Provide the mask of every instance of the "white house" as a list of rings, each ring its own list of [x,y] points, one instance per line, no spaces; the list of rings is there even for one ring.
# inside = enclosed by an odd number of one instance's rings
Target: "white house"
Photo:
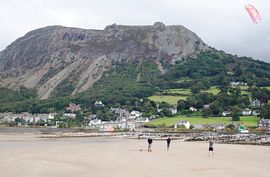
[[[177,113],[177,108],[171,108],[169,109],[173,115]]]
[[[240,82],[239,81],[237,82],[230,82],[230,86],[232,87],[243,86],[247,86],[247,83],[242,82],[244,81]]]
[[[36,122],[40,119],[35,117],[37,116],[31,115],[32,116],[29,115],[27,116],[20,117],[22,118],[22,119],[28,123],[31,123]],[[17,117],[16,115],[15,117]]]
[[[138,123],[145,123],[149,122],[149,118],[147,117],[140,117],[142,118],[137,118],[136,121]]]
[[[190,128],[190,124],[189,121],[181,121],[177,122],[174,126],[174,128],[178,128],[179,126],[184,125],[186,129],[189,129]]]
[[[76,114],[70,113],[65,113],[62,115],[66,118],[70,118],[75,119],[76,118]]]
[[[248,116],[246,115],[251,115],[252,111],[248,108],[246,108],[242,111],[242,115]]]
[[[34,121],[36,122],[41,121],[47,122],[49,119],[50,116],[51,118],[50,114],[38,114],[34,117]],[[54,116],[53,117],[54,119]]]
[[[91,120],[88,124],[89,126],[94,127],[99,127],[101,125],[102,121],[99,119],[95,119]]]
[[[189,110],[193,112],[196,112],[198,110],[196,108],[192,107],[190,107]]]
[[[129,119],[136,119],[140,117],[141,117],[142,113],[138,111],[132,111],[129,116]]]
[[[102,102],[103,101],[96,101],[95,103],[95,107],[101,108],[105,106]]]
[[[229,111],[223,111],[222,114],[222,116],[226,116],[225,117],[230,115],[232,113]]]
[[[113,131],[118,128],[121,129],[125,129],[127,126],[126,122],[119,122],[113,121],[109,122],[105,121],[101,123],[100,130],[103,131]]]
[[[206,109],[210,107],[210,105],[209,104],[204,104],[206,105],[202,105],[204,106],[202,107]]]
[[[48,115],[48,119],[51,119],[49,120],[54,119],[54,116],[57,114],[55,113],[51,113]]]

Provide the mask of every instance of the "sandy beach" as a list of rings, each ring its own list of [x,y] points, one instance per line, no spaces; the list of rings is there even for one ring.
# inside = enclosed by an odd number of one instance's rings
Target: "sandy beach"
[[[27,134],[20,135],[16,134],[0,134],[0,177],[100,177],[177,177],[181,176],[188,177],[255,177],[269,177],[270,151],[270,147],[264,146],[237,145],[219,144],[214,144],[215,152],[215,157],[208,157],[208,144],[205,142],[194,142],[172,141],[170,151],[166,151],[166,141],[153,141],[153,152],[146,152],[147,145],[146,140],[120,138],[39,138],[37,135]]]

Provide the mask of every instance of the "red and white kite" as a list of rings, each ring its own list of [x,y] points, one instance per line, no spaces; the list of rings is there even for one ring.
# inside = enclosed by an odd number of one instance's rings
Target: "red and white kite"
[[[253,23],[257,24],[261,22],[261,18],[259,13],[255,7],[249,4],[245,6],[245,8],[251,18],[253,22]]]

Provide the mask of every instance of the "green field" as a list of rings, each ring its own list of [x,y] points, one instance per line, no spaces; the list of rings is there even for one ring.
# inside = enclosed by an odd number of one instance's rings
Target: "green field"
[[[217,95],[220,91],[218,87],[216,86],[211,86],[210,89],[201,91],[204,92],[206,92],[211,93],[215,95]]]
[[[178,88],[180,89],[169,89],[164,91],[163,94],[165,95],[154,95],[148,98],[151,100],[157,102],[166,102],[173,105],[177,104],[177,101],[180,100],[186,100],[187,97],[192,95],[191,89],[182,89]],[[202,92],[213,93],[211,94],[217,95],[220,91],[218,87],[216,86],[211,86],[210,89],[200,91]],[[250,94],[251,93],[247,92],[248,86],[241,86],[239,87],[241,90],[241,94],[245,94],[250,95]],[[263,87],[269,89],[270,91],[270,87]],[[169,95],[171,94],[180,94],[178,95]]]
[[[242,95],[245,94],[250,95],[249,91],[248,93],[247,90],[249,87],[250,86],[240,86],[239,88],[241,89],[241,93]]]
[[[250,87],[248,86],[240,86],[239,88],[242,90],[246,90]]]
[[[191,93],[191,89],[171,89],[164,91],[168,93],[173,93],[174,95],[174,93],[178,94],[189,95],[193,94]]]
[[[222,123],[228,125],[232,123],[231,118],[232,117],[213,117],[205,118],[199,117],[197,118],[184,116],[182,115],[177,117],[167,118],[167,117],[154,120],[148,123],[148,124],[153,125],[158,125],[165,124],[166,126],[170,126],[175,124],[176,122],[181,121],[189,121],[191,125],[194,124],[211,124]],[[240,119],[240,123],[246,126],[257,126],[258,118],[255,116],[242,116]]]
[[[177,96],[161,95],[154,95],[148,98],[149,99],[156,102],[166,102],[173,105],[177,104],[177,101],[180,100],[184,100],[188,97],[184,96]]]

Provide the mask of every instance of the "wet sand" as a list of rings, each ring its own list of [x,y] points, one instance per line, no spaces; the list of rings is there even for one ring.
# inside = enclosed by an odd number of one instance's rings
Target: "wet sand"
[[[146,152],[147,145],[146,140],[142,140],[119,138],[61,138],[55,139],[39,138],[35,135],[14,135],[0,134],[0,177],[168,177],[177,177],[181,176],[186,177],[269,177],[270,151],[270,147],[264,146],[236,145],[214,144],[215,152],[215,157],[208,157],[208,144],[204,142],[194,142],[172,141],[170,151],[166,151],[166,141],[153,141],[153,152]]]

